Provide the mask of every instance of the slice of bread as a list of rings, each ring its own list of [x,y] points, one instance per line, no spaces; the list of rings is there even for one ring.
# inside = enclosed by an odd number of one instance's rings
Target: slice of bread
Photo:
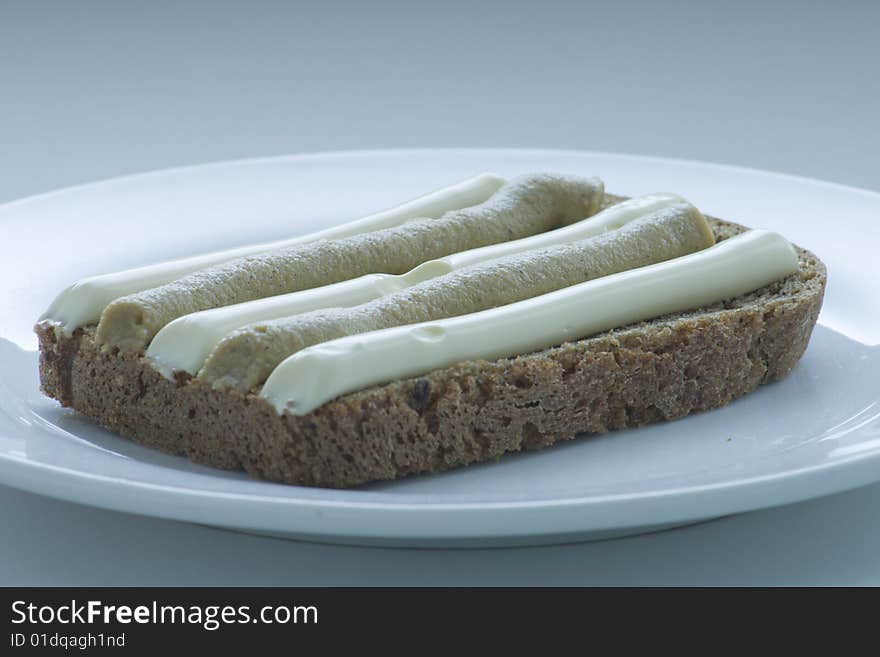
[[[472,361],[338,397],[305,416],[280,415],[258,395],[214,390],[186,374],[173,382],[164,378],[139,355],[99,350],[94,343],[94,325],[77,330],[69,338],[46,322],[37,326],[40,348],[40,375],[44,392],[110,430],[148,446],[218,468],[243,469],[255,477],[292,484],[331,487],[347,487],[419,473],[434,472],[496,458],[508,452],[545,447],[564,440],[675,418],[722,406],[762,385],[786,376],[804,352],[821,308],[826,280],[825,266],[812,253],[799,248],[799,272],[752,293],[689,312],[661,317],[533,353],[492,361]],[[746,230],[743,226],[708,217],[718,241]]]

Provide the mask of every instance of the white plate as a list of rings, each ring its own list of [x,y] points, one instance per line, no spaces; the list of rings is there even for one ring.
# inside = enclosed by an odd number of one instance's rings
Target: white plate
[[[614,154],[526,150],[419,150],[320,154],[227,163],[158,172],[64,190],[0,207],[0,309],[0,482],[84,504],[247,531],[333,542],[397,545],[504,545],[545,543],[632,533],[807,499],[880,480],[880,353],[875,345],[880,341],[880,271],[876,266],[880,194],[776,174],[708,164]],[[306,232],[363,215],[486,169],[509,175],[538,170],[601,175],[612,193],[632,194],[675,190],[708,212],[756,227],[772,228],[816,252],[828,263],[830,278],[824,309],[807,353],[791,375],[724,408],[676,421],[569,443],[540,452],[508,456],[495,463],[344,491],[283,486],[198,466],[125,441],[38,394],[33,322],[56,292],[76,278],[186,254]]]

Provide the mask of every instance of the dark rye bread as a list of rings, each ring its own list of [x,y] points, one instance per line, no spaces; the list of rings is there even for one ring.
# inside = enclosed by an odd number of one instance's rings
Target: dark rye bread
[[[96,349],[93,326],[79,329],[69,338],[46,324],[38,325],[41,382],[44,392],[110,430],[148,446],[218,468],[243,470],[262,479],[309,486],[346,487],[418,473],[441,471],[525,449],[536,449],[576,437],[676,418],[722,406],[762,385],[785,376],[805,351],[821,306],[827,276],[823,265],[812,253],[799,248],[800,272],[747,295],[685,313],[661,317],[534,353],[493,361],[472,361],[338,397],[305,416],[280,415],[257,395],[215,391],[188,375],[171,382],[160,375],[140,356]],[[742,226],[709,218],[718,240],[746,230]]]

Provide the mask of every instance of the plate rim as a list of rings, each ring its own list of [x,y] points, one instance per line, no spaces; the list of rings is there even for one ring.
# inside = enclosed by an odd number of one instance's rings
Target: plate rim
[[[0,482],[35,493],[107,509],[176,520],[194,521],[193,512],[173,508],[173,500],[208,501],[198,522],[240,528],[279,530],[265,517],[246,517],[243,513],[258,507],[298,512],[297,518],[316,513],[341,517],[354,512],[375,520],[377,516],[426,515],[431,518],[408,526],[406,532],[387,533],[387,522],[375,527],[361,519],[357,536],[406,538],[455,537],[468,538],[548,534],[536,526],[507,534],[489,530],[482,516],[516,515],[523,518],[536,509],[554,513],[554,532],[598,530],[634,526],[633,518],[644,515],[644,507],[673,502],[661,518],[651,517],[648,523],[696,520],[810,499],[870,484],[880,479],[880,450],[853,454],[834,461],[724,482],[670,488],[655,491],[527,500],[472,502],[409,502],[317,500],[256,494],[230,493],[132,480],[32,461],[0,452]],[[449,147],[324,151],[218,161],[153,170],[83,183],[1,203],[0,212],[19,209],[33,202],[51,201],[54,197],[106,187],[213,169],[267,165],[313,159],[442,154],[516,154],[528,156],[593,156],[637,160],[643,163],[669,163],[769,177],[867,197],[874,202],[880,201],[880,192],[824,180],[754,168],[698,160],[606,151],[567,149],[514,148],[471,148]],[[124,500],[137,493],[149,493],[151,503],[135,509]],[[327,517],[318,535],[327,538],[351,533],[329,525]],[[464,515],[467,522],[450,523],[458,526],[437,531],[433,525],[441,519],[447,523]],[[743,498],[732,493],[750,490],[751,503],[745,504]],[[235,501],[235,519],[222,504]],[[592,517],[589,511],[604,506],[604,513]],[[797,494],[807,483],[811,489],[808,495]],[[713,511],[696,512],[711,501]],[[625,508],[643,506],[641,515]],[[476,524],[471,519],[475,514],[482,517]],[[845,471],[846,477],[828,476]],[[559,524],[567,519],[568,531]],[[737,500],[725,500],[723,495],[728,494]],[[679,504],[687,498],[691,504]]]
[[[625,494],[530,501],[469,503],[385,503],[282,498],[265,495],[228,493],[149,483],[23,460],[4,454],[0,455],[0,483],[48,497],[137,515],[259,531],[282,531],[306,537],[349,537],[411,539],[452,538],[468,539],[572,534],[660,524],[696,521],[818,498],[875,483],[880,477],[880,451],[853,455],[834,462],[723,483],[669,489],[639,494]],[[274,517],[282,511],[289,521],[319,514],[326,525],[318,531],[276,524]],[[552,525],[552,530],[517,524],[514,530],[499,529],[514,521],[518,522],[536,510],[554,514],[541,525]],[[411,523],[402,531],[388,533],[388,523],[375,524],[379,517]],[[208,502],[198,515],[179,507],[182,498],[186,501]],[[340,520],[352,513],[363,514],[359,521],[346,527],[325,523]],[[142,493],[152,493],[150,509],[128,503]],[[270,511],[272,517],[249,515],[255,507]],[[662,517],[646,512],[646,507],[665,509]],[[598,509],[603,512],[596,516],[573,514]],[[27,477],[33,473],[50,476],[48,487],[45,479]],[[809,495],[798,494],[806,482],[811,486]],[[748,491],[748,503],[732,493]],[[234,503],[236,508],[222,508],[225,503]],[[683,507],[669,503],[690,501]],[[708,502],[712,502],[712,509],[701,508]],[[843,478],[826,475],[846,473]],[[439,532],[437,522],[445,523]],[[485,523],[491,519],[491,530]]]
[[[755,174],[831,188],[866,195],[880,199],[880,191],[806,176],[741,165],[692,159],[626,152],[555,148],[507,147],[449,147],[392,148],[329,150],[239,158],[226,160],[215,160],[199,163],[140,171],[75,184],[5,201],[0,204],[0,212],[32,202],[45,200],[54,196],[74,192],[87,191],[89,188],[130,182],[149,178],[215,168],[258,165],[292,160],[363,156],[368,157],[439,152],[447,153],[464,152],[570,155],[586,155],[624,158],[636,160],[693,165],[743,173]]]

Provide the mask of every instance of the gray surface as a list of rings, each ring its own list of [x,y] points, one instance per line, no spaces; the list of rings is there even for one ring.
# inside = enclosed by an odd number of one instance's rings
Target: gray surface
[[[419,146],[534,146],[633,152],[742,164],[880,189],[880,150],[877,27],[880,22],[879,3],[719,2],[606,2],[548,1],[339,2],[57,2],[36,2],[0,2],[0,141],[5,163],[0,180],[0,200],[129,172],[212,160],[319,150]]]
[[[121,174],[203,161],[318,150],[420,146],[524,146],[611,150],[716,161],[784,171],[880,190],[880,86],[877,82],[880,5],[872,3],[701,3],[462,2],[414,3],[342,3],[94,3],[0,2],[0,201]],[[583,545],[474,552],[374,550],[289,543],[89,509],[0,487],[0,584],[434,584],[880,584],[879,485],[851,493],[650,536]]]
[[[880,529],[876,520],[880,503],[880,484],[851,493],[827,497],[813,502],[731,517],[685,528],[624,539],[549,547],[473,550],[413,550],[358,548],[289,542],[85,508],[0,487],[0,554],[4,555],[2,584],[57,585],[464,585],[875,585],[880,582]]]

